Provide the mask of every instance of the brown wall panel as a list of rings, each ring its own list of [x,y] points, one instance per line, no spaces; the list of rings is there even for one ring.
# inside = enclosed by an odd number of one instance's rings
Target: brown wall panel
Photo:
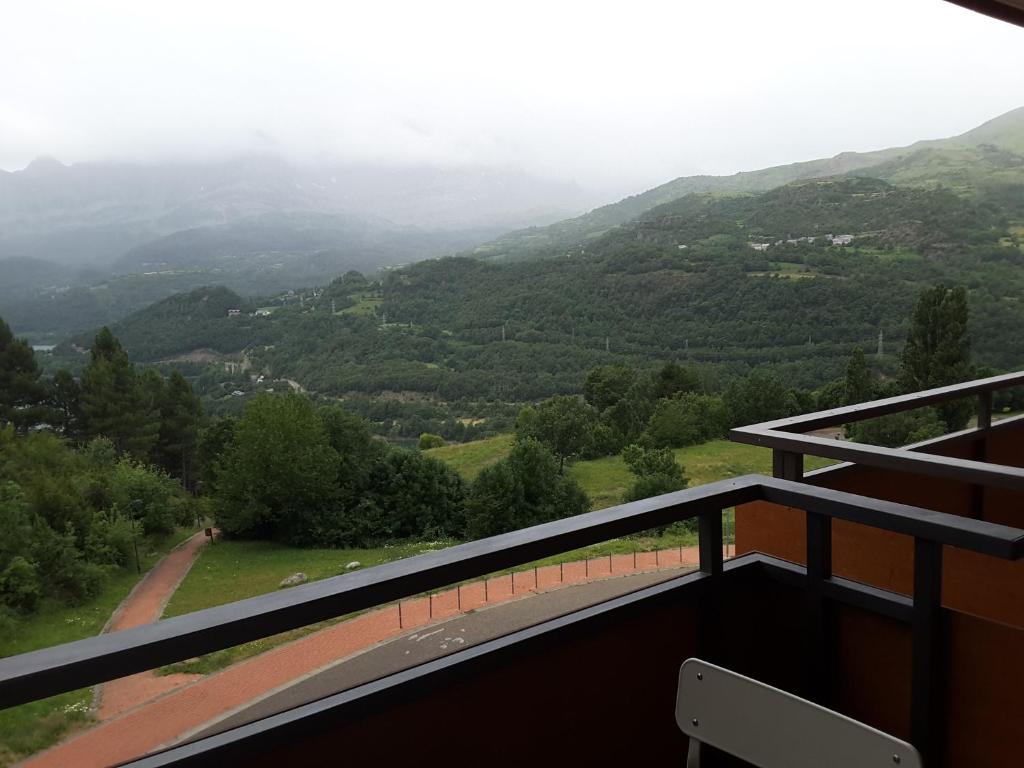
[[[696,655],[792,689],[800,673],[799,596],[794,590],[760,578],[743,582],[717,598],[688,599],[637,614],[587,633],[573,633],[528,653],[514,654],[497,668],[487,668],[464,680],[440,681],[427,693],[414,694],[385,712],[339,721],[319,733],[246,761],[246,765],[276,767],[284,765],[470,765],[503,766],[544,765],[683,764],[688,744],[673,721],[678,669],[684,659]]]
[[[834,605],[835,659],[836,668],[833,707],[846,715],[903,739],[909,739],[911,636],[909,626],[899,621],[848,606]]]
[[[1024,561],[1010,562],[947,547],[944,553],[943,603],[947,606],[1024,628]],[[913,544],[911,538],[839,520],[833,522],[833,571],[838,575],[904,594],[912,593],[913,569]],[[975,490],[969,484],[861,466],[851,466],[811,476],[807,481],[817,485],[959,515],[973,514]],[[736,508],[737,553],[759,551],[796,562],[805,563],[805,514],[801,511],[758,502]],[[1024,528],[1024,493],[985,488],[984,520]],[[1023,465],[1024,425],[1018,429],[993,432],[986,449],[992,461]],[[931,452],[972,458],[976,449],[973,443],[956,441],[935,447]]]
[[[1021,742],[1024,704],[1021,688],[1024,683],[1024,631],[964,613],[949,612],[947,616],[947,645],[949,662],[946,685],[946,722],[947,766],[968,766],[982,768],[1000,768],[1024,765]]]
[[[545,765],[682,764],[687,744],[673,721],[677,666],[693,654],[799,694],[805,673],[801,638],[802,592],[752,572],[749,578],[734,580],[716,594],[689,597],[681,592],[674,602],[637,611],[584,632],[571,628],[541,645],[513,650],[507,658],[460,679],[438,679],[430,689],[412,693],[384,711],[341,715],[295,742],[245,760],[251,766],[326,764],[444,765],[463,764],[498,766]],[[1020,724],[1024,722],[1024,697],[1019,694],[1024,675],[1024,630],[947,610],[943,624],[947,629],[942,733],[948,752],[944,765],[989,768],[1020,765]],[[909,738],[911,634],[909,625],[857,608],[835,604],[832,611],[833,663],[832,708],[899,737]],[[725,764],[713,758],[708,768]]]

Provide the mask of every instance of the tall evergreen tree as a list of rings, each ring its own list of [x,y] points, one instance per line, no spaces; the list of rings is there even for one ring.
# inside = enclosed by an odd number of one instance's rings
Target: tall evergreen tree
[[[912,315],[907,340],[902,353],[901,387],[908,392],[954,384],[971,379],[974,371],[970,358],[970,341],[968,331],[968,312],[966,288],[960,287],[950,289],[940,285],[922,292]],[[970,417],[971,402],[955,401],[936,407],[949,430],[963,429]]]
[[[852,404],[869,401],[873,398],[875,389],[872,372],[867,363],[863,349],[857,346],[847,364],[845,376],[845,398],[847,403]]]
[[[24,433],[32,426],[45,421],[47,416],[45,387],[40,380],[40,372],[31,346],[24,340],[16,339],[6,322],[0,319],[0,424],[12,424],[18,432]]]
[[[81,416],[80,407],[81,389],[78,383],[67,369],[60,369],[53,377],[49,384],[48,391],[48,401],[51,413],[51,422],[60,433],[70,439],[76,439],[80,436],[81,424]]]
[[[156,460],[168,473],[179,478],[186,488],[193,488],[195,477],[193,466],[196,454],[201,407],[200,401],[187,380],[178,371],[174,371],[162,388],[159,405],[160,417],[160,428],[155,451]]]
[[[82,376],[81,385],[81,409],[84,433],[89,438],[104,436],[111,440],[120,452],[129,452],[141,459],[148,459],[159,434],[159,411],[152,403],[152,392],[147,392],[126,353],[108,328],[104,327],[97,335],[91,350],[91,359]]]

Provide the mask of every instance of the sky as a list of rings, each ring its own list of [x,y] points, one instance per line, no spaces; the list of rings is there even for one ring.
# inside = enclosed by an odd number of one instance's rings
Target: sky
[[[235,0],[152,2],[0,0],[0,168],[12,171],[45,154],[67,163],[103,160],[154,162],[214,159],[250,152],[274,152],[300,162],[341,161],[496,166],[574,182],[594,191],[634,192],[685,174],[725,173],[954,135],[1024,103],[1024,30],[937,0],[735,0],[729,3],[633,0],[619,3],[554,1],[490,2],[330,2]]]

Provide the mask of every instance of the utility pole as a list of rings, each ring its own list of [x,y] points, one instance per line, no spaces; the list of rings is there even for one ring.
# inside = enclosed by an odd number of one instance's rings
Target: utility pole
[[[610,340],[608,336],[606,336],[606,352],[610,352]]]
[[[502,329],[502,342],[506,342],[506,324],[507,323],[503,322]]]
[[[332,314],[336,314],[336,304],[335,299],[331,299],[331,310]]]
[[[880,359],[883,355],[884,345],[884,340],[883,331],[880,326],[878,337],[877,355]]]

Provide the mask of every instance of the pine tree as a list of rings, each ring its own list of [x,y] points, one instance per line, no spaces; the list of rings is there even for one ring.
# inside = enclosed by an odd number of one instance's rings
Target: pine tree
[[[81,385],[81,410],[84,434],[89,438],[105,436],[114,443],[119,452],[128,452],[141,459],[148,459],[159,433],[159,410],[152,404],[152,393],[147,391],[121,345],[105,326],[97,335],[91,351],[91,359],[82,376]]]
[[[901,386],[906,393],[958,383],[972,378],[974,370],[970,360],[970,341],[968,331],[968,311],[966,289],[962,287],[950,289],[940,285],[923,291],[912,315],[907,340],[902,354]],[[965,426],[970,416],[971,404],[961,401],[942,404],[937,409],[950,430],[958,430]]]
[[[156,462],[173,475],[179,478],[187,489],[195,485],[193,467],[198,440],[198,432],[201,409],[199,397],[194,393],[191,386],[179,371],[174,371],[164,386],[159,406],[160,416],[160,428],[155,453]]]
[[[845,375],[845,396],[848,404],[853,404],[870,401],[873,397],[875,388],[872,372],[867,363],[863,349],[857,347],[848,362]]]
[[[45,387],[40,380],[40,374],[32,348],[26,341],[14,338],[12,331],[5,321],[0,318],[0,424],[13,424],[16,430],[23,433],[33,426],[46,420],[47,416]]]
[[[51,413],[51,423],[65,437],[74,440],[80,436],[81,424],[80,401],[81,389],[78,383],[67,369],[61,369],[55,374],[48,387],[48,401]]]

